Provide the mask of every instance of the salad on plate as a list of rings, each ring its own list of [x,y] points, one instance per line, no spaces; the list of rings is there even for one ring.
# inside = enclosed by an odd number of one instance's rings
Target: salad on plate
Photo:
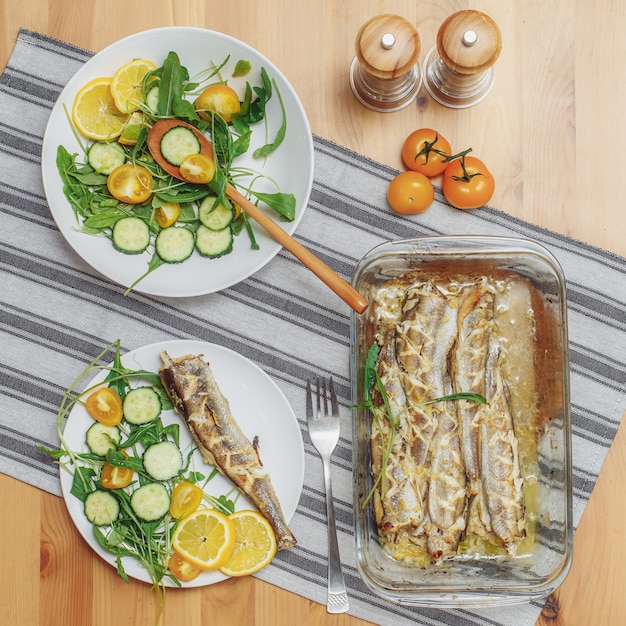
[[[293,222],[296,212],[296,199],[267,174],[236,162],[243,155],[251,156],[261,167],[283,143],[287,130],[286,108],[277,81],[261,66],[259,84],[251,84],[246,78],[252,68],[250,61],[228,57],[192,77],[175,51],[169,51],[162,65],[158,66],[150,59],[132,59],[119,67],[112,76],[92,79],[82,86],[66,113],[82,151],[73,153],[62,144],[57,147],[56,164],[63,186],[63,193],[73,209],[80,232],[107,237],[118,254],[147,255],[145,271],[134,278],[126,293],[161,266],[182,263],[193,256],[211,260],[231,254],[237,238],[245,233],[251,249],[258,249],[259,245],[246,213],[225,195],[226,185],[231,184],[253,202],[273,211],[277,219]],[[177,179],[156,163],[149,149],[149,130],[160,120],[178,120],[186,125],[175,125],[160,137],[160,154],[181,174]],[[282,120],[271,136],[267,122],[267,104],[273,98],[279,102]],[[209,154],[197,139],[197,132],[210,138],[213,148]],[[264,139],[260,146],[251,149],[252,133],[261,133]],[[228,83],[235,79],[241,93]]]

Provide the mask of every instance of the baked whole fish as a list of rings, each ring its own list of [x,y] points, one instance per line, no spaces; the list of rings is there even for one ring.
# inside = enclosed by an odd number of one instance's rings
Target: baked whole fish
[[[384,476],[374,493],[374,505],[377,522],[381,531],[387,535],[394,534],[405,528],[410,533],[411,529],[419,526],[424,519],[425,478],[423,469],[414,456],[415,427],[409,418],[405,393],[400,381],[400,370],[395,353],[395,331],[388,329],[381,346],[377,367],[379,377],[387,398],[387,406],[378,389],[374,389],[372,395],[373,402],[376,407],[376,413],[372,429],[372,439],[371,444],[373,469],[377,477],[382,470]],[[396,427],[392,429],[387,411],[391,411],[391,415]],[[386,449],[391,445],[391,454],[386,459]]]
[[[451,363],[453,386],[456,393],[473,393],[485,396],[485,377],[490,335],[493,327],[494,305],[494,292],[484,281],[463,289],[460,298],[458,316],[458,335]],[[460,431],[464,462],[471,493],[476,493],[480,488],[481,467],[480,452],[480,424],[481,406],[472,401],[460,400],[458,406]]]
[[[502,350],[496,346],[490,351],[486,377],[486,392],[488,401],[481,424],[482,460],[482,481],[488,513],[489,527],[503,543],[508,553],[514,557],[518,544],[525,538],[525,511],[523,493],[523,480],[519,464],[518,445],[501,372]]]
[[[296,540],[284,518],[281,507],[268,474],[263,468],[256,451],[231,414],[229,403],[219,389],[210,366],[201,356],[187,355],[173,359],[164,350],[160,355],[164,366],[158,371],[162,382],[177,411],[185,421],[205,461],[213,465],[236,485],[251,501],[268,520],[274,531],[278,549],[285,549],[296,545]]]
[[[534,370],[537,347],[535,307],[531,285],[514,274],[503,272],[496,276],[429,274],[414,272],[390,280],[373,293],[375,305],[369,321],[372,337],[379,348],[375,369],[382,391],[371,388],[372,412],[371,467],[374,480],[372,499],[381,545],[392,558],[416,564],[441,563],[456,556],[508,554],[511,558],[528,549],[534,538],[527,528],[528,518],[524,479],[536,458],[537,397]],[[472,394],[483,397],[485,402],[459,397],[454,394]]]

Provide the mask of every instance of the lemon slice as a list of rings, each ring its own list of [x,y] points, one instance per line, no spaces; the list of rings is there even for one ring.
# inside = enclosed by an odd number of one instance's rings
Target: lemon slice
[[[235,527],[229,517],[213,509],[200,509],[183,519],[177,526],[172,539],[172,547],[184,560],[197,566],[204,570],[214,570],[222,566],[229,558],[235,544]]]
[[[120,112],[116,106],[110,90],[111,79],[106,77],[94,79],[81,88],[74,101],[72,109],[72,120],[77,130],[87,138],[102,141],[110,140],[120,135],[128,120],[128,116]]]
[[[150,72],[156,69],[156,65],[149,60],[141,59],[135,59],[124,65],[117,70],[113,77],[111,85],[111,92],[116,105],[119,110],[126,113],[131,113],[139,109],[143,101],[143,86],[146,75]]]
[[[270,563],[276,554],[277,547],[274,533],[270,524],[259,512],[249,510],[245,510],[234,513],[229,516],[235,528],[235,544],[230,557],[220,568],[221,573],[234,577],[247,575],[258,571]]]

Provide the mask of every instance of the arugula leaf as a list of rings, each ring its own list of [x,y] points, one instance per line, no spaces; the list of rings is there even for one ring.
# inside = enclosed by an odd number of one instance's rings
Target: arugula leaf
[[[133,457],[131,456],[127,457],[121,452],[116,449],[111,449],[107,451],[106,459],[109,464],[116,467],[131,469],[142,474],[145,471],[142,459],[138,457]]]
[[[148,275],[164,264],[164,262],[155,251],[151,259],[148,264],[148,268],[146,272],[136,279],[127,289],[124,293],[124,295],[128,295],[136,285]]]
[[[239,77],[247,75],[251,71],[252,65],[250,61],[244,59],[237,61],[235,68],[232,74],[233,77]]]
[[[126,213],[119,208],[115,208],[108,211],[99,213],[95,215],[92,215],[84,219],[83,224],[83,228],[91,231],[99,232],[107,228],[112,228],[119,219],[125,217]]]
[[[243,222],[246,230],[249,236],[251,244],[250,245],[251,249],[256,250],[261,249],[257,241],[253,230],[249,220],[247,214],[243,213]]]
[[[272,95],[272,84],[265,69],[261,67],[261,74],[262,86],[256,86],[252,87],[247,83],[242,107],[239,116],[250,124],[254,124],[264,120],[266,113],[266,105]],[[253,94],[257,96],[253,100]]]
[[[375,378],[375,373],[376,363],[378,359],[379,349],[378,345],[375,341],[370,347],[367,354],[364,371],[364,396],[366,404],[371,402],[371,394],[372,384]]]
[[[274,193],[269,193],[259,192],[252,189],[250,192],[258,199],[264,202],[269,206],[276,211],[287,221],[291,221],[295,218],[296,200],[294,195],[280,192]]]
[[[89,467],[76,466],[75,468],[72,485],[69,492],[82,502],[84,502],[88,494],[94,490],[93,480],[95,479],[96,473],[94,469]]]
[[[159,83],[159,95],[157,107],[157,115],[160,117],[171,117],[174,109],[174,101],[182,97],[184,80],[188,79],[188,72],[181,64],[178,56],[175,52],[170,51],[163,65],[163,69]]]
[[[287,121],[285,108],[283,99],[281,94],[277,87],[276,88],[282,113],[282,122],[273,141],[261,147],[254,151],[253,156],[257,158],[264,158],[276,150],[282,143],[286,134],[287,126]]]

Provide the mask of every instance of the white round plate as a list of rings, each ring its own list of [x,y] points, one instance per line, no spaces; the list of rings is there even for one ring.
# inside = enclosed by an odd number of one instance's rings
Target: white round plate
[[[288,524],[296,511],[302,490],[304,475],[304,449],[300,430],[296,417],[282,392],[267,374],[251,361],[231,350],[211,343],[189,340],[175,340],[146,346],[130,352],[122,357],[123,365],[133,370],[143,369],[157,373],[161,365],[160,352],[165,349],[173,358],[188,354],[203,355],[210,364],[220,389],[229,402],[233,416],[250,441],[258,435],[261,460],[271,479],[285,518]],[[95,552],[115,569],[115,557],[100,546],[94,537],[92,524],[85,517],[82,502],[70,493],[73,475],[61,468],[60,479],[63,496],[70,515],[79,532]],[[93,420],[82,405],[76,404],[70,413],[63,433],[69,447],[75,451],[86,451],[85,434]],[[163,425],[180,423],[180,443],[183,450],[191,445],[191,437],[181,417],[171,410],[162,412]],[[217,497],[232,490],[233,484],[219,473],[206,485],[205,492]],[[132,557],[123,557],[123,563],[127,574],[135,579],[150,583],[148,572]],[[182,583],[183,587],[195,587],[209,585],[227,579],[225,575],[217,571],[203,573],[193,581]],[[208,476],[213,468],[205,463],[197,449],[192,462],[193,469]],[[236,505],[237,510],[256,508],[241,494]],[[107,374],[104,369],[93,378],[89,386],[101,382]],[[174,586],[170,579],[164,578],[166,586]]]
[[[261,84],[261,67],[265,68],[270,78],[275,80],[284,102],[287,122],[286,136],[281,146],[264,161],[251,156],[254,149],[266,143],[265,123],[261,122],[253,127],[250,150],[235,161],[235,166],[248,167],[273,179],[278,183],[281,192],[294,194],[296,201],[296,216],[294,222],[279,222],[286,231],[292,234],[303,216],[310,195],[313,178],[313,141],[306,114],[294,90],[280,71],[267,59],[251,47],[229,36],[205,29],[189,27],[169,27],[140,32],[116,42],[91,58],[69,81],[54,106],[44,136],[42,154],[42,171],[44,187],[50,209],[59,229],[72,248],[92,267],[115,282],[128,287],[147,270],[151,253],[129,256],[116,251],[108,238],[93,236],[79,232],[74,213],[63,192],[63,186],[56,165],[57,148],[62,144],[71,153],[82,155],[82,150],[72,131],[67,115],[80,88],[94,78],[113,75],[117,68],[135,58],[145,58],[161,66],[170,51],[175,51],[192,79],[215,63],[220,65],[229,54],[231,59],[221,74],[242,98],[246,80],[253,86]],[[191,258],[180,264],[162,266],[143,279],[134,289],[147,294],[171,297],[182,297],[208,294],[227,288],[252,275],[272,259],[282,247],[260,227],[252,223],[260,249],[252,251],[246,231],[235,237],[233,253],[217,259],[206,259],[194,252]],[[275,91],[267,105],[268,138],[274,137],[283,120],[278,96]],[[249,60],[252,65],[251,73],[241,78],[231,78],[237,60]],[[273,192],[277,189],[268,182],[255,182],[255,190]],[[266,206],[268,214],[278,222],[279,216]]]

